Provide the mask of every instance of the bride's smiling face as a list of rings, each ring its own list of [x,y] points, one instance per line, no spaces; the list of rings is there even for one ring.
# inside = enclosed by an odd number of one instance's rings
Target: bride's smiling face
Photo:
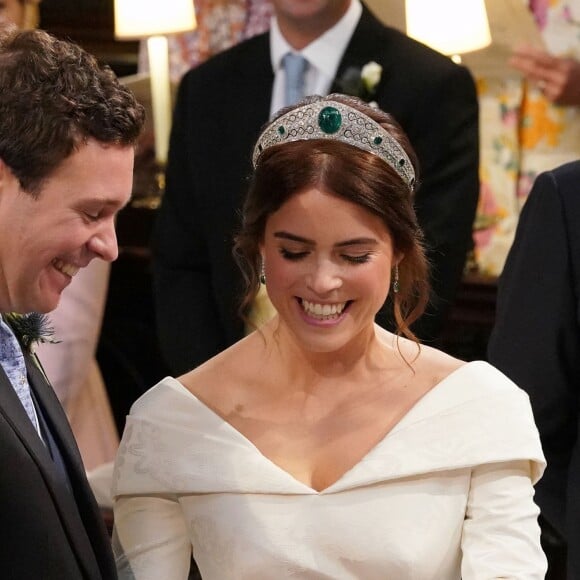
[[[331,352],[343,348],[359,338],[365,339],[372,330],[375,315],[385,302],[391,281],[391,270],[395,265],[392,239],[382,220],[362,207],[313,187],[294,195],[270,216],[266,224],[264,242],[261,251],[264,258],[268,295],[279,314],[282,326],[287,328],[303,348],[317,352]]]

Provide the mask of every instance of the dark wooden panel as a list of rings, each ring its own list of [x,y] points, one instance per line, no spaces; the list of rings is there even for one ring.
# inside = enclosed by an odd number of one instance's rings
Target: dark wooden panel
[[[114,37],[114,19],[113,0],[44,0],[40,5],[40,26],[59,37],[74,41],[93,54],[102,62],[109,64],[118,75],[122,76],[135,73],[137,68],[138,43],[133,41],[116,41]]]
[[[451,310],[440,344],[441,348],[450,354],[467,361],[476,360],[487,360],[487,344],[494,324],[497,292],[497,281],[495,277],[482,276],[476,273],[467,273],[460,284],[455,302]]]

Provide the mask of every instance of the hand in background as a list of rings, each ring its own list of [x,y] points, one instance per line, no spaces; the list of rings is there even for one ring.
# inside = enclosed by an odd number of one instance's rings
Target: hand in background
[[[580,62],[572,58],[553,56],[543,50],[527,46],[515,49],[509,61],[509,65],[523,73],[526,78],[537,84],[547,99],[559,105],[580,106]]]

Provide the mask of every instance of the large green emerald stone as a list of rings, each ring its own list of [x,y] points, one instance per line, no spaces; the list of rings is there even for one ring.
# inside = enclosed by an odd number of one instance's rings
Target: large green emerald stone
[[[341,113],[335,107],[327,106],[320,111],[318,118],[318,125],[323,132],[327,134],[333,134],[337,132],[341,126],[342,122]]]

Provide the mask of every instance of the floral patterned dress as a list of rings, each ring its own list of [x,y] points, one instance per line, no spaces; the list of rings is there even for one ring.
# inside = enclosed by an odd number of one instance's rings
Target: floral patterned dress
[[[480,98],[481,164],[481,187],[479,208],[475,226],[476,264],[482,273],[492,275],[500,274],[513,239],[520,211],[537,174],[580,157],[580,108],[556,106],[549,102],[536,87],[514,74],[513,78],[503,79],[483,78],[477,79]],[[541,31],[547,50],[554,55],[580,59],[580,0],[530,0],[529,6]]]

